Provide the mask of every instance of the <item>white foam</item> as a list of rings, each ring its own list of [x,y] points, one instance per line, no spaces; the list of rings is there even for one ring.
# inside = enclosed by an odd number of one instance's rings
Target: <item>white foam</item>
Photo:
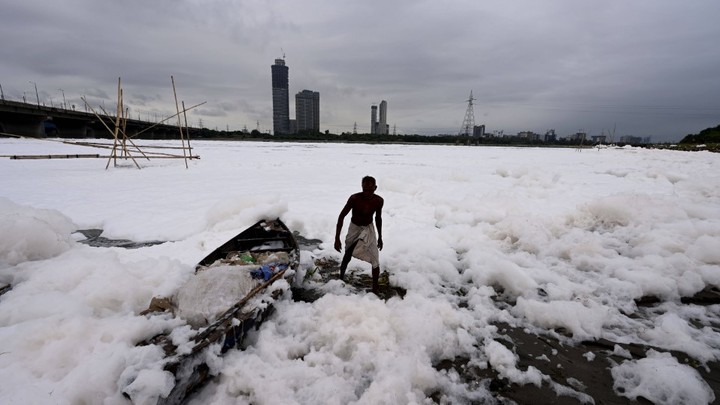
[[[337,216],[350,194],[360,191],[360,178],[369,173],[378,179],[378,193],[385,198],[382,263],[393,284],[408,289],[404,299],[379,300],[336,279],[318,286],[326,295],[312,304],[281,300],[274,315],[249,336],[248,349],[208,360],[221,377],[198,396],[198,402],[334,403],[421,403],[435,393],[449,403],[488,401],[492,393],[465,381],[453,370],[437,370],[439,362],[467,359],[470,366],[501,369],[505,377],[526,385],[550,381],[535,369],[519,370],[516,355],[500,344],[496,321],[533,329],[564,329],[576,339],[604,339],[684,352],[700,364],[720,359],[717,306],[683,305],[679,298],[720,284],[717,244],[720,233],[720,164],[715,154],[656,151],[633,148],[577,152],[571,149],[476,148],[445,146],[313,144],[200,141],[193,144],[202,159],[185,164],[169,160],[146,162],[142,171],[130,165],[107,170],[95,160],[18,162],[0,158],[0,283],[13,285],[0,299],[0,374],[2,403],[123,403],[121,388],[147,370],[137,383],[148,398],[168,390],[158,352],[135,344],[167,330],[182,353],[192,331],[183,319],[169,315],[139,316],[153,297],[170,297],[193,277],[195,264],[221,244],[263,216],[278,217],[303,236],[324,241],[314,252],[303,252],[296,281],[301,281],[317,259],[341,259],[332,247]],[[689,370],[665,358],[650,357],[621,367],[628,392],[640,392],[660,380],[646,365],[658,364],[687,380],[687,398],[711,399]],[[159,239],[172,242],[140,249],[94,248],[78,243],[74,230],[102,227],[104,237],[143,241]],[[205,299],[217,292],[210,282],[187,306],[192,312],[214,304],[213,313],[228,303]],[[3,153],[13,154],[28,147],[27,143],[0,138]],[[665,301],[654,308],[638,308],[634,301],[648,294]],[[587,398],[560,380],[552,389],[587,402]],[[369,275],[369,266],[354,260],[349,270]],[[62,153],[74,153],[73,146],[61,145]],[[344,162],[327,171],[328,162]]]
[[[613,389],[620,395],[634,400],[642,397],[656,404],[710,404],[716,399],[712,389],[702,378],[697,371],[688,365],[680,364],[675,357],[668,353],[659,353],[650,349],[646,358],[634,361],[626,361],[610,369],[614,380]]]

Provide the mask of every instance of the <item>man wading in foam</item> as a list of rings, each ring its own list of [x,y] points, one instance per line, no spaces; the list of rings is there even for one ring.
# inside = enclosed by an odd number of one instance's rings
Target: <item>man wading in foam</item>
[[[362,180],[362,192],[351,195],[338,218],[335,237],[335,248],[339,253],[342,247],[340,236],[345,216],[352,210],[351,220],[345,242],[345,251],[340,270],[340,279],[344,280],[345,271],[352,257],[371,263],[372,267],[372,290],[376,295],[379,291],[379,276],[380,272],[379,261],[379,250],[383,249],[382,234],[382,221],[381,212],[384,202],[383,198],[373,193],[377,190],[376,180],[370,176],[365,176]],[[373,214],[375,215],[375,224],[377,228],[377,239],[375,229],[372,224]]]

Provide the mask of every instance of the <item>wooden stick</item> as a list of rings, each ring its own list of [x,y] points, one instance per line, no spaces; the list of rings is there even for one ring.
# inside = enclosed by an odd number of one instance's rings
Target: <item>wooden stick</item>
[[[147,160],[150,160],[142,150],[134,144],[134,142],[123,132],[121,132],[124,137],[124,139],[128,141],[136,148],[139,153],[143,155]],[[109,115],[104,109],[101,105],[101,110],[107,115]],[[130,156],[131,158],[133,157],[131,156]]]
[[[171,79],[173,90],[173,91],[175,102],[178,121],[178,127],[183,148],[183,154],[185,154],[185,148],[184,150],[185,144],[184,137],[180,114],[181,114],[180,111],[177,98],[176,89],[174,79],[174,78],[171,74]],[[186,159],[185,161],[186,169],[188,168],[188,164]]]
[[[114,142],[111,154],[111,156],[108,160],[108,161],[106,165],[106,170],[108,169],[110,162],[110,161],[114,160],[114,165],[117,166],[117,148],[119,148],[119,142],[116,135],[115,135],[113,130],[114,140]],[[110,114],[105,110],[103,106],[99,106],[99,107],[105,116],[110,117]],[[118,130],[118,126],[116,124],[114,127],[116,132]]]
[[[120,128],[119,125],[121,110],[122,99],[121,80],[122,79],[118,78],[118,92],[117,99],[116,116],[114,129],[113,134],[115,143],[118,143],[118,133]],[[117,166],[117,158],[113,159],[113,161],[115,166]],[[116,155],[116,150],[114,147],[112,155]],[[106,166],[106,171],[109,165],[110,160],[109,160]]]
[[[86,158],[97,158],[104,159],[111,158],[111,155],[89,154],[74,154],[70,155],[0,155],[0,158],[8,158],[12,160],[22,160],[45,159],[63,159]],[[159,155],[155,156],[151,155],[152,159],[185,159],[188,157],[180,155],[172,155],[168,154],[166,155]],[[200,159],[200,156],[194,154],[193,159]]]
[[[60,155],[57,154],[53,155],[16,155],[0,156],[1,157],[8,157],[13,160],[38,159],[62,159],[85,158],[98,158],[101,156],[98,154],[74,154]]]
[[[129,139],[127,136],[127,124],[129,112],[129,107],[128,109],[126,106],[125,111],[123,118],[123,124],[122,131],[124,135],[125,133],[125,139]]]
[[[160,125],[178,115],[179,114],[174,114],[170,116],[151,126],[141,131],[140,131],[131,137],[136,137],[143,133],[144,132],[149,130],[155,127],[156,126]],[[203,102],[190,107],[185,111],[188,111],[195,108],[205,104],[207,102]]]
[[[191,156],[192,153],[192,149],[190,145],[189,127],[188,127],[186,111],[184,101],[182,101],[183,113],[185,123],[186,133],[188,145],[188,151]],[[183,147],[184,149],[184,144]]]
[[[112,146],[112,144],[106,143],[95,142],[73,141],[60,141],[60,142],[71,145],[85,146],[94,147],[103,147]],[[143,149],[183,149],[179,146],[163,146],[143,145]],[[42,140],[42,138],[34,138],[38,139]]]
[[[117,131],[122,133],[122,138],[121,142],[123,151],[123,156],[129,153],[127,149],[127,136],[125,132],[122,128],[123,128],[124,112],[124,94],[123,90],[119,86],[119,92],[118,96],[119,98],[116,123],[117,121]]]
[[[101,118],[97,113],[92,107],[85,99],[84,97],[81,97],[82,101],[83,100],[93,113],[100,121],[106,129],[112,133],[113,132]],[[134,157],[130,156],[133,161],[139,169],[141,169],[140,168],[139,164],[135,161]]]

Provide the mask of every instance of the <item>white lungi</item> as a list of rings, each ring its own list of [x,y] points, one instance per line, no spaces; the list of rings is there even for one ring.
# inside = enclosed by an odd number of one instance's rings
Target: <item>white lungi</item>
[[[377,241],[375,229],[372,223],[366,226],[358,226],[350,221],[349,227],[345,242],[345,248],[348,249],[353,243],[357,242],[352,254],[353,257],[371,264],[373,268],[379,268],[379,251],[377,245]]]

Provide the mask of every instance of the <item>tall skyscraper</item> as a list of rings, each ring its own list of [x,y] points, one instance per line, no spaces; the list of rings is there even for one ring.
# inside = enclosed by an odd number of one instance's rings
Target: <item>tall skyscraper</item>
[[[378,108],[375,104],[371,106],[371,134],[389,134],[389,127],[387,123],[387,102],[383,99],[380,104],[380,122],[377,121]]]
[[[387,115],[387,102],[383,99],[380,104],[379,111],[379,120],[377,134],[388,134]]]
[[[305,131],[320,132],[320,119],[319,92],[316,92],[308,90],[304,90],[296,94],[296,123],[298,132]]]
[[[285,134],[290,133],[289,100],[289,69],[285,64],[284,59],[275,59],[275,64],[271,66],[272,80],[273,114],[273,126],[274,134]]]

